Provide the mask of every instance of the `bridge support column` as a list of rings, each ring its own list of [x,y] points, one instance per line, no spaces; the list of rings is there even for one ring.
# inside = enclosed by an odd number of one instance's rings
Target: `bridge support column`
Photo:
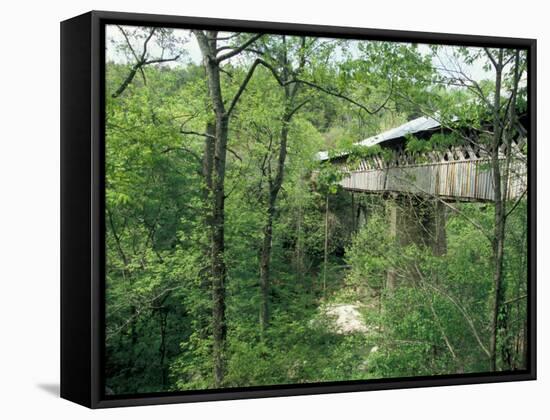
[[[386,202],[386,211],[389,223],[389,234],[392,239],[397,241],[398,235],[398,207],[395,199],[391,198]],[[396,286],[397,276],[394,268],[390,268],[387,273],[386,284],[386,289],[393,290]]]
[[[446,207],[440,200],[424,200],[417,197],[405,196],[394,196],[387,199],[386,209],[389,225],[389,235],[401,246],[406,246],[411,244],[415,244],[421,247],[430,247],[435,256],[440,256],[446,254]],[[398,279],[394,269],[389,269],[387,275],[386,285],[388,289],[394,289],[398,284]]]
[[[431,245],[434,256],[441,256],[447,253],[446,221],[446,207],[444,203],[438,200],[434,200],[432,208],[432,214],[430,231],[432,236]]]

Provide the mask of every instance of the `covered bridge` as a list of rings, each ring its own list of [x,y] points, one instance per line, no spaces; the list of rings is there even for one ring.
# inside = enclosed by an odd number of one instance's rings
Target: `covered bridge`
[[[362,215],[353,198],[357,194],[380,194],[386,197],[387,214],[391,235],[402,244],[414,243],[433,248],[434,255],[446,254],[446,211],[451,202],[494,202],[494,184],[489,153],[480,145],[470,141],[466,130],[458,138],[464,140],[447,147],[428,148],[421,152],[411,152],[407,147],[407,139],[411,136],[419,140],[428,140],[437,133],[448,134],[454,131],[444,127],[433,118],[421,117],[359,142],[355,146],[379,146],[386,152],[371,155],[358,161],[350,158],[349,152],[331,156],[326,152],[319,152],[318,159],[340,166],[345,175],[340,183],[344,190],[352,194],[352,212],[354,216],[354,227],[359,225],[369,218],[368,214]],[[510,175],[507,179],[507,200],[522,198],[527,192],[527,157],[524,151],[527,138],[522,137],[511,140]],[[387,282],[389,287],[394,287],[397,281],[395,273],[388,272]],[[499,150],[500,158],[503,163],[507,154],[502,144]]]
[[[450,130],[444,127],[435,119],[427,117],[420,117],[402,125],[356,143],[357,146],[380,146],[391,151],[391,159],[373,156],[363,160],[353,166],[348,164],[348,154],[343,153],[331,158],[327,152],[320,152],[318,156],[320,160],[327,161],[340,166],[347,176],[340,182],[344,190],[369,193],[404,193],[433,196],[452,201],[494,201],[494,187],[489,155],[480,145],[464,140],[461,144],[448,147],[444,150],[434,150],[423,153],[412,153],[406,150],[406,139],[412,135],[419,139],[428,139],[436,133],[449,134]],[[524,194],[527,187],[526,155],[522,152],[527,139],[522,137],[512,140],[512,157],[510,169],[512,175],[508,177],[507,199],[514,199]],[[501,160],[505,158],[504,149],[501,145]]]

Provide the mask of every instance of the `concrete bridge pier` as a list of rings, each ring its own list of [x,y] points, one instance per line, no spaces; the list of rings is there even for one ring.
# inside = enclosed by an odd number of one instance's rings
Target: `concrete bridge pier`
[[[444,203],[436,199],[425,199],[415,196],[396,195],[389,196],[386,202],[386,212],[389,223],[389,231],[390,235],[399,245],[404,246],[415,244],[421,247],[430,248],[435,256],[445,255],[447,248],[446,231],[445,227],[446,223],[446,207]],[[394,289],[398,284],[399,280],[395,270],[389,269],[387,275],[387,280],[386,285],[388,289]]]

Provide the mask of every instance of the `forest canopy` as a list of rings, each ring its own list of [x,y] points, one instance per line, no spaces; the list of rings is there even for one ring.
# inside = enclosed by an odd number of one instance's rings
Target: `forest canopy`
[[[105,78],[106,266],[105,315],[106,393],[116,395],[170,391],[523,370],[527,362],[527,188],[524,171],[527,154],[526,51],[509,49],[460,47],[376,41],[107,25]],[[399,188],[345,187],[354,173],[388,177],[396,167],[437,168],[461,164],[487,179],[487,197],[428,191],[420,172],[405,172]],[[367,145],[359,142],[421,118],[434,122],[434,128]],[[441,182],[447,185],[460,177],[450,172]]]

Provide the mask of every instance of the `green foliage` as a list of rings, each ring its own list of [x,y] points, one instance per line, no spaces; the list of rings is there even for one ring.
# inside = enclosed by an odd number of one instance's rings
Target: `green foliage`
[[[343,179],[344,175],[340,169],[336,166],[327,161],[320,165],[320,169],[317,173],[317,190],[320,194],[324,195],[331,194],[335,194],[338,190],[339,182]]]
[[[273,70],[258,65],[230,118],[224,185],[224,261],[227,267],[226,294],[225,387],[236,387],[488,371],[487,354],[493,285],[492,245],[489,238],[495,223],[492,204],[457,204],[446,220],[447,250],[435,256],[420,229],[415,233],[426,240],[405,240],[406,222],[401,232],[389,223],[387,204],[396,202],[406,210],[406,200],[383,196],[353,196],[339,187],[345,174],[332,162],[318,162],[318,151],[329,149],[330,158],[337,161],[345,151],[349,170],[363,160],[390,160],[392,151],[380,146],[360,147],[353,143],[421,115],[426,107],[437,106],[449,131],[435,134],[428,140],[409,136],[405,150],[416,155],[457,145],[462,139],[452,132],[458,120],[472,128],[480,128],[488,117],[487,108],[466,92],[439,87],[431,56],[414,45],[383,42],[364,42],[271,35],[262,37],[255,46]],[[214,388],[212,349],[211,231],[209,221],[213,201],[203,171],[206,125],[214,118],[203,67],[190,62],[144,67],[118,98],[111,97],[131,71],[133,55],[129,46],[114,40],[110,46],[127,58],[106,63],[106,392],[120,394]],[[522,353],[526,314],[526,204],[520,200],[508,217],[504,284],[507,309],[500,314],[499,369],[520,369],[526,364]],[[259,330],[260,289],[259,278],[260,251],[270,217],[272,230],[269,298],[271,317],[268,329]],[[226,106],[239,90],[257,53],[251,49],[224,63],[221,82]],[[356,304],[364,330],[342,334],[334,330],[335,320],[322,311],[334,303]],[[155,42],[176,54],[184,41],[170,31],[160,31]],[[271,210],[270,201],[280,166],[283,133],[287,139],[281,188]],[[311,83],[281,86],[271,72]],[[406,221],[427,227],[431,208]],[[135,49],[148,32],[142,28],[134,32]],[[226,47],[249,37],[242,33],[222,44]],[[388,274],[396,277],[398,288],[389,288]],[[480,87],[487,94],[495,86],[485,81]],[[518,93],[519,109],[525,104],[525,92]],[[480,58],[461,49],[469,61]],[[419,197],[405,197],[422,208]],[[322,278],[326,267],[326,288]]]
[[[366,287],[380,293],[384,287],[386,274],[395,255],[394,242],[389,233],[387,224],[383,212],[377,212],[369,221],[354,237],[346,253],[347,261],[350,267],[347,279],[349,283],[362,287]]]
[[[350,268],[347,281],[356,288],[366,288],[375,292],[381,300],[381,312],[377,319],[383,332],[376,340],[381,349],[367,358],[369,378],[427,375],[486,371],[488,366],[487,348],[492,307],[489,303],[493,292],[491,253],[491,244],[469,220],[475,220],[488,229],[492,224],[492,208],[482,205],[464,205],[459,206],[459,213],[449,215],[447,226],[447,254],[435,257],[430,250],[414,244],[400,245],[390,239],[382,210],[375,211],[366,225],[358,232],[346,253]],[[511,296],[522,296],[523,291],[517,289],[518,285],[525,285],[524,263],[525,249],[512,237],[525,234],[525,225],[520,222],[510,227],[505,287]],[[385,280],[391,270],[399,279],[396,290],[385,289]],[[511,363],[503,359],[499,362],[505,367],[509,363],[519,365],[523,356],[508,350]],[[521,319],[525,306],[523,301],[507,319]],[[518,339],[518,330],[512,332],[508,329],[501,334],[508,334],[510,342]]]

